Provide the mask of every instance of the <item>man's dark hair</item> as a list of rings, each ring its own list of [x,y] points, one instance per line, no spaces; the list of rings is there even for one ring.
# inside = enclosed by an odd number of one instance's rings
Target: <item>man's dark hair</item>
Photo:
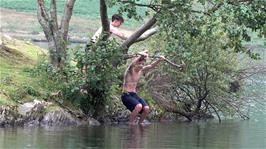
[[[114,20],[118,20],[122,22],[123,24],[124,20],[122,16],[118,14],[114,14],[112,17],[112,23]]]

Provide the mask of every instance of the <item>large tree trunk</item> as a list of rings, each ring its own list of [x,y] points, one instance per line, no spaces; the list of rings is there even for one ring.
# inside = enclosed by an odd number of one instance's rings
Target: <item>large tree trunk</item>
[[[102,41],[106,41],[108,38],[110,34],[109,33],[110,27],[108,19],[107,8],[105,1],[106,0],[100,0],[100,13],[102,26],[103,30],[98,41],[96,42]],[[105,112],[105,102],[104,97],[102,98],[98,98],[95,105],[95,110],[93,114],[93,117],[97,119],[99,119]],[[101,94],[100,92],[99,94]]]
[[[50,61],[54,68],[64,69],[66,58],[66,49],[68,40],[67,40],[69,24],[72,14],[73,7],[75,2],[75,0],[67,0],[66,3],[63,14],[60,27],[58,25],[56,9],[56,0],[51,0],[50,3],[50,15],[48,12],[45,7],[44,0],[37,0],[38,7],[37,12],[37,14],[38,20],[43,29],[45,35],[48,42],[48,48],[50,56]]]
[[[48,41],[48,48],[50,56],[50,61],[52,65],[53,66],[55,67],[53,68],[60,68],[60,69],[64,68],[65,64],[66,56],[66,46],[67,46],[63,39],[61,38],[63,37],[56,37],[55,39],[51,40]]]

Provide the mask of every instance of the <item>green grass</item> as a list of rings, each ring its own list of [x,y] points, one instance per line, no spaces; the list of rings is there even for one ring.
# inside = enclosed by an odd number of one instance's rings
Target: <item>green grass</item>
[[[73,11],[73,15],[87,17],[93,19],[98,18],[100,17],[99,6],[99,0],[77,0],[75,3],[75,5]],[[36,12],[37,1],[35,0],[5,0],[0,2],[0,7],[15,9],[19,11],[28,12]],[[60,13],[62,13],[65,5],[65,0],[57,0],[57,11]],[[113,8],[109,8],[108,11],[109,15],[111,16],[112,13],[117,13],[117,7],[111,7]],[[46,1],[46,6],[49,6],[49,1]],[[140,9],[139,8],[140,12],[144,12],[145,9]]]
[[[99,18],[99,0],[77,0],[75,4],[75,6],[73,10],[73,15],[87,17],[91,19]],[[37,1],[35,0],[5,0],[0,2],[0,7],[15,9],[19,11],[28,12],[36,12],[37,5]],[[57,0],[57,9],[58,13],[62,13],[65,5],[65,0]],[[46,1],[46,6],[49,6],[49,1]],[[115,11],[115,9],[111,9],[110,12],[111,13]]]
[[[99,0],[77,0],[75,3],[73,11],[73,16],[91,19],[92,20],[99,20],[100,18],[99,4]],[[35,0],[1,0],[0,7],[14,9],[18,10],[16,11],[29,12],[36,13],[37,9],[37,1]],[[62,14],[63,13],[65,4],[65,0],[57,0],[57,10],[58,14]],[[125,26],[130,27],[135,26],[139,26],[140,22],[128,19],[126,19],[125,24]],[[108,14],[109,18],[111,18],[112,14],[117,13],[118,7],[113,6],[115,7],[109,8],[108,9]],[[139,7],[138,12],[143,15],[146,9],[144,8],[140,8]],[[49,1],[46,1],[46,7],[47,5],[49,9]],[[125,14],[124,17],[126,18]]]
[[[0,37],[3,43],[0,48],[0,104],[13,104],[19,101],[28,101],[32,100],[41,96],[43,92],[45,92],[39,83],[37,78],[33,77],[31,71],[35,64],[37,63],[38,57],[44,53],[42,49],[30,43],[25,42],[13,39],[7,39],[4,37]]]

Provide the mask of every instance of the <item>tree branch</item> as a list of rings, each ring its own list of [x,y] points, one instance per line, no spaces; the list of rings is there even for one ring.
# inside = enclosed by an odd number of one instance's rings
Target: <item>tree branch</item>
[[[44,20],[48,22],[49,20],[49,16],[46,9],[45,8],[44,4],[44,0],[38,0],[38,8],[40,15]]]
[[[209,105],[211,105],[209,106],[213,109],[219,120],[219,123],[221,123],[221,119],[219,114],[214,105],[213,105],[209,102],[206,100],[204,101]]]
[[[185,117],[190,121],[192,121],[192,117],[196,114],[195,113],[189,112],[184,112],[180,110],[177,109],[176,104],[173,104],[175,103],[167,100],[161,95],[157,92],[155,91],[151,91],[152,94],[151,94],[153,98],[154,98],[157,103],[158,104],[163,107],[166,111],[170,112],[177,113]]]
[[[151,4],[146,4],[136,3],[132,1],[125,0],[121,0],[121,2],[125,4],[129,4],[142,7],[146,7],[151,9],[157,12],[157,10],[158,12],[161,7],[161,5],[157,4],[159,5]]]
[[[151,36],[158,32],[158,27],[154,27],[154,28],[148,30],[141,35],[135,42],[135,43],[141,41],[145,40]]]
[[[163,60],[166,62],[172,66],[173,66],[181,70],[183,70],[184,69],[186,65],[184,63],[180,64],[177,64],[173,62],[166,58]],[[134,54],[124,54],[123,57],[124,60],[129,59],[136,57],[140,55],[141,54],[138,53]],[[160,58],[159,56],[148,56],[153,59]]]
[[[53,23],[54,30],[58,30],[58,26],[57,15],[57,11],[56,0],[51,0],[50,9],[51,21],[52,19]]]
[[[61,24],[60,28],[62,32],[64,40],[67,40],[67,36],[69,27],[69,23],[72,15],[73,7],[75,3],[75,0],[67,0],[64,10],[63,16],[62,17]]]
[[[207,96],[209,92],[210,91],[206,90],[203,96],[201,96],[198,100],[197,105],[195,111],[196,114],[200,109],[202,104],[202,102]]]
[[[241,112],[239,109],[240,108],[234,105],[232,105],[234,104],[229,101],[225,100],[222,98],[220,99],[225,102],[225,103],[233,108],[239,115],[242,119],[249,119],[249,117]]]
[[[52,32],[50,29],[49,24],[49,17],[47,13],[47,9],[46,11],[44,4],[44,0],[39,0],[37,1],[38,3],[37,16],[38,20],[42,27],[44,31],[44,33],[48,41],[51,41],[52,40],[50,34],[51,36]]]
[[[105,1],[106,0],[100,0],[100,12],[102,27],[102,32],[101,37],[102,35],[101,39],[103,40],[107,40],[108,37],[110,33],[109,34],[110,30],[110,27],[108,19],[107,11],[107,7]]]
[[[195,97],[189,90],[189,89],[184,86],[183,87],[179,86],[177,87],[186,94],[193,103],[196,101],[194,101]]]
[[[155,17],[152,17],[149,21],[142,26],[133,34],[126,40],[123,42],[120,48],[124,49],[123,50],[123,52],[125,55],[128,51],[128,48],[140,37],[143,33],[153,26],[156,22],[156,21]]]

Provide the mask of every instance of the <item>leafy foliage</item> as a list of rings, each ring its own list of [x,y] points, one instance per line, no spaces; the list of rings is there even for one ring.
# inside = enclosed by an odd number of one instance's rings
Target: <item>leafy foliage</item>
[[[117,43],[114,41],[108,41],[104,42],[100,42],[97,46],[92,44],[88,51],[84,51],[82,46],[75,49],[68,49],[68,55],[66,67],[62,71],[57,71],[48,63],[44,61],[42,62],[34,69],[33,74],[41,76],[40,80],[43,85],[50,88],[51,92],[55,92],[58,91],[62,92],[62,97],[59,98],[68,100],[78,107],[79,107],[87,114],[94,114],[97,106],[106,104],[107,100],[110,99],[111,89],[113,92],[113,86],[116,86],[119,82],[118,76],[121,73],[119,69],[114,69],[112,63],[115,59],[121,59],[121,54],[117,48]]]
[[[242,41],[250,41],[250,37],[247,30],[259,31],[261,36],[264,37],[265,13],[262,14],[264,6],[257,6],[257,11],[252,8],[261,1],[251,2],[247,6],[238,2],[216,2],[222,4],[218,7],[208,8],[205,1],[200,1],[203,5],[204,9],[200,8],[200,3],[195,4],[199,6],[196,11],[194,1],[172,1],[163,5],[160,11],[157,15],[157,22],[160,27],[161,31],[160,35],[156,37],[157,43],[153,46],[162,50],[159,51],[165,54],[173,61],[177,62],[184,61],[187,66],[185,72],[181,73],[167,66],[161,72],[162,77],[155,80],[161,82],[170,78],[172,80],[167,83],[166,88],[162,89],[159,85],[154,84],[158,89],[154,91],[157,96],[159,92],[165,97],[178,103],[173,111],[180,113],[189,118],[202,113],[215,113],[219,116],[219,111],[225,116],[237,114],[243,118],[247,118],[239,109],[240,103],[246,102],[235,93],[229,92],[230,85],[234,78],[235,72],[238,68],[237,53],[247,53],[252,59],[259,59],[259,54],[251,52],[243,46]],[[256,25],[250,25],[254,20]]]
[[[92,45],[90,50],[84,55],[85,57],[85,64],[87,68],[85,71],[86,77],[86,85],[85,89],[87,90],[88,94],[87,104],[91,107],[95,107],[99,105],[104,105],[107,101],[111,95],[110,91],[111,91],[113,85],[118,85],[119,81],[118,77],[120,73],[119,69],[113,67],[112,63],[114,60],[121,59],[121,53],[118,49],[118,46],[115,41],[109,41],[101,42],[95,47]]]

